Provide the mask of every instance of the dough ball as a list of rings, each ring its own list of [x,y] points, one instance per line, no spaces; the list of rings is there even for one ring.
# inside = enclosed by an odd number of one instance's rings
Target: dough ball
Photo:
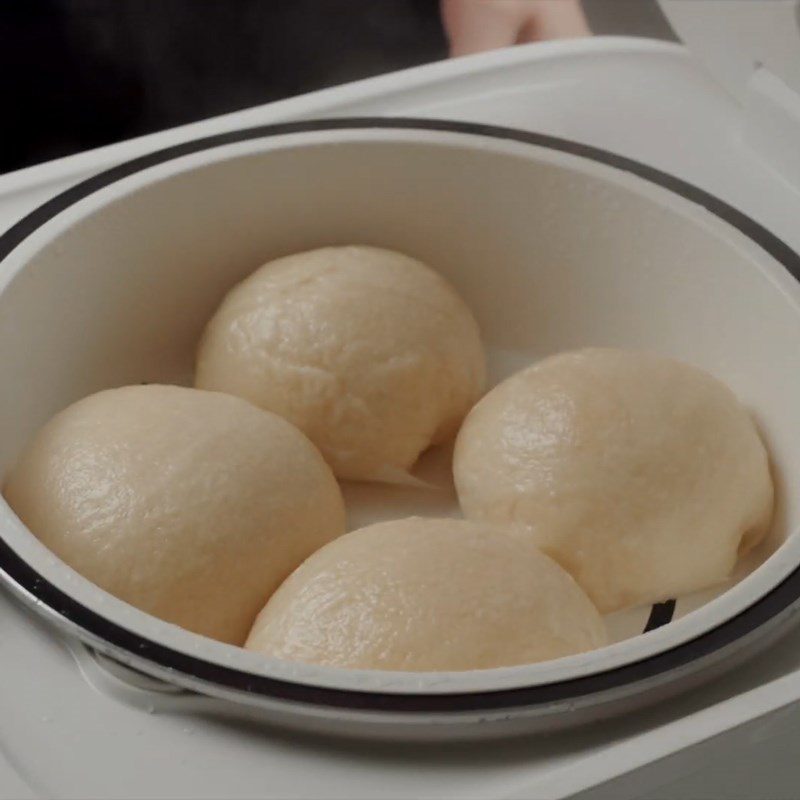
[[[528,537],[519,537],[493,526],[457,520],[412,518],[375,524],[346,535],[312,555],[281,586],[258,617],[245,647],[274,657],[341,667],[408,671],[467,670],[523,664],[552,659],[600,647],[607,642],[603,621],[588,598],[567,573],[534,546]]]
[[[286,421],[232,396],[172,386],[149,385],[103,391],[75,403],[49,421],[35,437],[12,472],[4,491],[9,504],[34,534],[68,565],[107,591],[149,613],[202,635],[241,645],[258,611],[285,577],[312,552],[344,531],[344,505],[332,472],[312,444]]]
[[[454,460],[455,481],[463,512],[471,519],[528,526],[536,543],[573,575],[602,612],[664,600],[720,582],[729,575],[741,550],[754,544],[765,534],[771,519],[773,491],[766,452],[750,416],[727,387],[701,370],[658,355],[609,349],[588,349],[554,356],[510,377],[489,393],[469,414],[457,439]]]
[[[269,262],[231,290],[208,325],[198,352],[196,386],[238,395],[293,422],[317,445],[338,476],[345,479],[401,481],[424,449],[453,435],[484,385],[484,357],[477,324],[462,300],[440,276],[418,261],[398,253],[372,247],[326,247]]]

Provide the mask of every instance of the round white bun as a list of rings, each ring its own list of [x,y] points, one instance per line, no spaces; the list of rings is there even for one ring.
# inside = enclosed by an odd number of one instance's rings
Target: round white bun
[[[530,540],[491,526],[459,520],[410,518],[375,524],[345,535],[315,553],[285,581],[258,616],[245,647],[278,658],[340,667],[408,671],[455,671],[517,665],[562,657],[602,646],[607,642],[604,624],[596,609],[570,576],[534,546]]]
[[[315,443],[340,479],[402,481],[423,450],[453,435],[484,385],[484,355],[477,325],[463,301],[439,275],[417,260],[392,251],[364,246],[322,248],[269,262],[231,290],[208,325],[198,351],[196,386],[237,395],[292,422]]]
[[[81,400],[55,416],[36,435],[9,476],[5,491],[7,501],[30,530],[63,561],[105,590],[151,614],[195,632],[230,643],[242,644],[258,611],[278,585],[306,556],[344,531],[344,507],[339,488],[326,462],[304,435],[281,418],[228,395],[172,386],[148,385],[104,391]]]
[[[610,349],[588,349],[553,356],[508,378],[481,400],[468,416],[458,436],[454,458],[455,481],[463,512],[472,519],[527,527],[536,543],[573,575],[602,612],[659,601],[710,586],[729,577],[740,552],[756,544],[768,529],[774,501],[767,454],[751,417],[725,385],[697,368],[658,355]]]

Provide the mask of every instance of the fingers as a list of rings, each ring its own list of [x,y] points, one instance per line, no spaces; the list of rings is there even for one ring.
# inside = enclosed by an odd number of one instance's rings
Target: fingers
[[[528,12],[526,0],[442,0],[441,6],[444,26],[450,41],[450,56],[465,55],[515,44],[518,35],[524,26]]]
[[[535,6],[535,14],[532,8],[530,22],[532,30],[522,30],[518,39],[518,43],[531,41],[590,36],[591,32],[579,0],[526,0],[527,6]]]
[[[591,35],[578,0],[441,0],[442,18],[450,43],[450,56],[459,56],[513,45],[519,43],[544,39]]]

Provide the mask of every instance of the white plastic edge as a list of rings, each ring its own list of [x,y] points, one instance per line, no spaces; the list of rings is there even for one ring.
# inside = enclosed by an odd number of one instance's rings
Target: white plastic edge
[[[120,142],[0,175],[0,197],[19,191],[31,190],[46,184],[74,181],[140,155],[187,141],[236,129],[295,120],[355,114],[397,116],[397,99],[403,96],[413,96],[423,89],[497,72],[500,78],[508,68],[523,68],[529,64],[565,58],[585,57],[592,58],[600,54],[616,55],[621,54],[667,56],[683,60],[689,58],[685,48],[675,43],[628,37],[595,37],[516,46],[420,66],[226,114]]]
[[[759,67],[766,67],[800,96],[800,0],[659,0],[659,5],[675,31],[695,58],[704,65],[717,81],[739,100],[743,100],[752,73]]]

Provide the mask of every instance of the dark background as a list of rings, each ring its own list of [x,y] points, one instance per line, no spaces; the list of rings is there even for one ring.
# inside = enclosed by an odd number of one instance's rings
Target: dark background
[[[157,130],[332,85],[447,57],[447,44],[440,18],[438,0],[0,0],[0,89],[5,117],[0,129],[0,173]],[[592,32],[670,37],[671,31],[651,0],[583,0]]]

